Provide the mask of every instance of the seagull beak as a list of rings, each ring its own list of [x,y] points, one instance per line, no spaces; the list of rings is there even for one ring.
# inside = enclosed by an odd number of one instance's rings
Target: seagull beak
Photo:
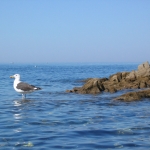
[[[10,76],[10,78],[14,78],[14,76]]]

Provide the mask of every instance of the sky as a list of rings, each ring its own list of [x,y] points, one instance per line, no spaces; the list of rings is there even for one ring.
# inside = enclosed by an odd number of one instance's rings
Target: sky
[[[63,62],[67,63],[72,62],[126,62],[141,62],[150,61],[150,0],[0,0],[0,63],[7,63],[11,62],[18,63],[48,63]]]

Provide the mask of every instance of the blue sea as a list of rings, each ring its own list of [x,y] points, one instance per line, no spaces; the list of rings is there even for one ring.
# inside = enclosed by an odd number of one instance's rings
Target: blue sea
[[[128,102],[115,101],[114,98],[131,90],[124,90],[111,94],[105,92],[97,95],[66,93],[66,90],[83,85],[82,80],[89,78],[97,78],[108,77],[113,74],[119,72],[137,70],[138,63],[78,63],[61,63],[63,64],[55,63],[45,64],[0,64],[0,149],[5,150],[30,150],[28,149],[37,150],[112,150],[116,149],[129,150],[146,150],[150,149],[150,99],[143,99],[140,101],[132,102]],[[26,99],[22,99],[22,96],[13,89],[13,80],[8,77],[17,73],[21,74],[21,80],[31,84],[42,88],[43,89],[27,95]]]

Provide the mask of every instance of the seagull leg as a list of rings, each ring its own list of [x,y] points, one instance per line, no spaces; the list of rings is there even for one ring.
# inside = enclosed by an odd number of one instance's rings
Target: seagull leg
[[[25,99],[26,97],[26,95],[24,94],[22,94],[22,99]]]

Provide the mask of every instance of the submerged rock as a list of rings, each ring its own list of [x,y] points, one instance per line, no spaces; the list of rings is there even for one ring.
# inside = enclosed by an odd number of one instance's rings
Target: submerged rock
[[[146,88],[150,87],[150,66],[148,62],[146,62],[138,66],[138,68],[136,71],[126,72],[119,72],[110,76],[109,78],[89,78],[83,81],[86,83],[81,87],[76,87],[71,90],[67,90],[66,92],[71,92],[83,94],[99,94],[103,92],[108,92],[113,93],[119,91],[117,90],[130,89],[137,89]],[[133,96],[137,98],[133,98],[134,99],[139,99],[139,95],[141,95],[142,92],[140,92],[140,94],[137,94],[137,92],[134,93],[130,95],[135,95]],[[126,99],[129,98],[129,100],[133,100],[132,99],[132,96],[126,96]]]

